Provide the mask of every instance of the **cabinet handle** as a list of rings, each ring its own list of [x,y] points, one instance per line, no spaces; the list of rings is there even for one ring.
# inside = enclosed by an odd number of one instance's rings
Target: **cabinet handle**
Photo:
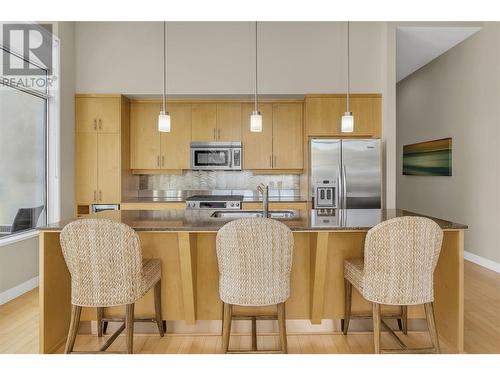
[[[269,166],[272,167],[272,155],[270,155],[269,158]]]
[[[99,130],[102,130],[102,121],[103,120],[99,119]]]
[[[157,166],[160,167],[160,157],[158,154],[157,159]]]
[[[213,128],[213,139],[216,140],[216,128]]]
[[[94,193],[94,201],[96,201],[97,200],[97,196],[96,191],[92,192]]]
[[[220,129],[221,128],[217,129],[217,135],[218,133],[217,138],[219,141],[220,139]]]
[[[93,126],[94,130],[97,130],[97,121],[95,118],[93,121]]]
[[[165,159],[163,155],[161,158],[161,166],[164,167],[165,162],[164,158]]]
[[[102,192],[103,191],[99,190],[99,201],[102,201]]]

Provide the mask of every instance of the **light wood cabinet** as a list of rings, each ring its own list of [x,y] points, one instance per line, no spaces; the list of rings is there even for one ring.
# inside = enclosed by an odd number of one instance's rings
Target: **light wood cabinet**
[[[120,97],[77,97],[75,106],[76,118],[76,132],[80,133],[85,132],[118,133],[120,130]]]
[[[97,168],[98,172],[97,201],[104,203],[113,203],[121,201],[121,189],[120,166],[120,134],[98,134],[97,151],[98,149]]]
[[[133,102],[131,105],[130,115],[131,119],[131,143],[130,164],[132,170],[185,169],[190,169],[190,153],[192,111],[191,104],[184,104],[180,103],[168,104],[168,108],[171,118],[171,132],[167,133],[162,133],[158,131],[158,117],[161,107],[160,103],[148,102]]]
[[[337,97],[315,97],[313,98],[306,98],[305,104],[306,118],[306,131],[308,136],[332,136],[340,134],[340,124],[341,118],[346,109],[345,98]]]
[[[354,135],[364,136],[381,137],[381,97],[354,97],[350,99],[350,109],[353,114],[354,120]]]
[[[242,117],[243,165],[243,169],[266,170],[303,169],[303,106],[301,102],[298,103],[262,103],[258,106],[262,116],[263,125],[262,132],[250,132],[250,116],[254,109],[254,104],[248,103],[243,104]]]
[[[278,103],[273,105],[273,169],[303,169],[303,108],[302,103]]]
[[[156,169],[160,167],[160,155],[161,151],[160,136],[158,129],[158,116],[162,105],[158,103],[136,102],[132,102],[130,110],[131,138],[131,142],[130,163],[131,169]]]
[[[161,157],[161,169],[190,169],[190,153],[191,131],[191,121],[192,119],[191,104],[179,104],[171,104],[167,107],[171,117],[171,132],[167,133],[160,133]]]
[[[216,125],[217,123],[216,141],[241,141],[241,103],[218,103],[217,106],[217,118]]]
[[[192,103],[192,140],[200,142],[221,141],[241,141],[241,103]]]
[[[267,103],[263,103],[258,106],[261,113],[263,123],[262,132],[250,132],[250,117],[254,109],[254,103],[244,103],[242,106],[242,128],[241,132],[242,136],[243,154],[243,169],[258,169],[263,170],[268,169],[272,169],[273,139],[273,104]]]
[[[97,201],[98,180],[97,171],[97,133],[77,133],[76,136],[75,161],[75,197],[77,204],[83,204],[95,202]]]
[[[94,203],[120,203],[121,199],[122,173],[122,142],[129,142],[128,137],[122,137],[122,122],[128,124],[128,102],[124,97],[118,96],[96,95],[77,95],[75,111],[75,145],[76,149],[75,160],[75,195],[76,205],[88,205]],[[128,144],[123,148],[128,151]]]
[[[192,106],[192,141],[216,141],[217,119],[217,105],[214,103],[193,103]]]
[[[306,96],[305,103],[305,114],[306,136],[344,136],[373,137],[377,138],[381,136],[381,96],[377,94],[353,94],[350,98],[350,110],[353,114],[354,118],[354,133],[341,133],[341,120],[342,116],[346,110],[346,99],[345,95],[326,95],[316,95]]]

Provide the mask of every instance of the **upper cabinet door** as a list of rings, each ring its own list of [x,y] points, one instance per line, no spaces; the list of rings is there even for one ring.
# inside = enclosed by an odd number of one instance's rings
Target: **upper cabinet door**
[[[130,108],[130,127],[131,137],[130,152],[131,154],[130,169],[156,169],[160,168],[160,134],[158,130],[158,116],[162,105],[158,103],[132,102]]]
[[[171,117],[171,132],[167,133],[161,133],[161,160],[160,164],[162,169],[190,169],[190,153],[191,131],[191,118],[192,112],[191,104],[171,104],[167,107]]]
[[[97,98],[77,97],[75,100],[75,110],[76,132],[80,133],[87,132],[96,132],[98,129],[98,122],[99,104]]]
[[[353,134],[361,136],[380,137],[381,133],[381,97],[352,97],[350,100],[350,111],[352,112],[354,119],[354,130]]]
[[[241,103],[221,103],[217,105],[217,132],[216,137],[218,141],[241,141]]]
[[[120,102],[122,100],[118,97],[114,98],[96,98],[97,102],[97,111],[96,115],[97,119],[97,127],[99,132],[104,133],[120,133]]]
[[[119,203],[121,199],[120,160],[120,134],[107,134],[103,133],[98,135],[98,187],[97,200],[101,203]]]
[[[76,138],[75,169],[75,201],[79,204],[88,204],[97,202],[97,185],[98,178],[97,173],[97,157],[98,153],[97,148],[97,133],[79,133]],[[118,180],[116,184],[120,184]]]
[[[80,133],[83,132],[92,132],[119,133],[120,129],[120,104],[121,98],[117,97],[77,97],[75,103],[76,131]]]
[[[192,106],[192,141],[216,141],[217,113],[217,105],[210,103],[193,103]]]
[[[345,98],[339,97],[312,97],[310,98],[306,98],[305,105],[306,117],[305,121],[306,125],[306,136],[335,136],[341,134],[340,127],[341,118],[346,109],[346,105]]]
[[[262,132],[250,132],[250,117],[254,109],[254,104],[248,103],[242,104],[242,128],[241,132],[242,136],[243,154],[243,169],[272,169],[272,155],[273,133],[273,104],[260,104],[259,107],[262,117],[263,125]]]
[[[281,103],[273,105],[273,152],[274,156],[273,165],[274,169],[303,169],[303,107],[302,103]]]

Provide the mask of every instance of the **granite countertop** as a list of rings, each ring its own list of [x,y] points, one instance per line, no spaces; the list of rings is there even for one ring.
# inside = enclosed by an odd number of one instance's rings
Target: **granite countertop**
[[[183,202],[187,201],[185,197],[136,197],[132,198],[129,198],[122,200],[122,203],[164,203]],[[295,196],[281,196],[279,197],[269,197],[269,202],[307,202],[307,199],[305,197]],[[250,197],[246,196],[248,197],[244,197],[243,202],[262,202],[262,198],[254,196],[255,197]]]
[[[215,232],[232,219],[211,217],[213,210],[142,210],[104,211],[87,217],[108,218],[127,224],[137,231],[208,232]],[[323,210],[289,210],[295,212],[295,217],[291,219],[277,219],[290,227],[291,231],[332,231],[367,230],[380,223],[395,217],[410,216],[425,216],[399,209],[325,209]],[[426,216],[437,222],[443,230],[467,229],[466,225]],[[67,224],[77,219],[72,219],[46,225],[37,229],[44,231],[59,231]]]

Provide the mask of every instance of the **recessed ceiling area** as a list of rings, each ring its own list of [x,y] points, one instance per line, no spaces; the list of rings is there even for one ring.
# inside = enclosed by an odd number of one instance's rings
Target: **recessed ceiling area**
[[[481,27],[398,27],[396,34],[396,77],[398,82],[433,60],[453,47],[466,39],[481,29]]]

